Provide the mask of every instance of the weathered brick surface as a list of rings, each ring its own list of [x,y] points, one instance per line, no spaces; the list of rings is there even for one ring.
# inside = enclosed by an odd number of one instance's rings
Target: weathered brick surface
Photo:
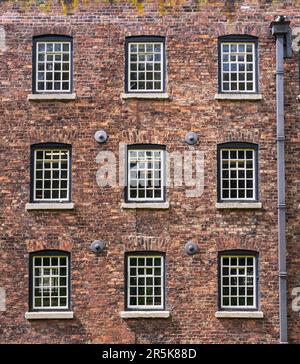
[[[0,342],[64,343],[92,342],[139,343],[277,343],[279,339],[277,244],[277,225],[275,75],[275,43],[269,32],[269,24],[277,14],[290,15],[292,28],[300,27],[300,10],[295,2],[255,1],[212,1],[177,5],[161,16],[156,5],[146,7],[141,15],[134,6],[120,3],[112,4],[97,2],[75,11],[73,15],[63,16],[59,7],[53,7],[50,13],[44,13],[34,7],[23,9],[6,2],[0,4],[0,25],[5,31],[5,45],[0,46],[0,180],[1,184],[0,225],[0,286],[6,288],[7,310],[0,313]],[[118,157],[119,143],[134,142],[152,142],[165,144],[169,151],[199,150],[205,153],[205,188],[202,197],[186,198],[184,187],[170,188],[168,192],[171,208],[165,211],[122,210],[120,205],[123,194],[121,186],[101,188],[96,183],[97,164],[96,157],[100,150],[114,151]],[[24,314],[28,309],[28,253],[37,249],[64,249],[72,252],[72,303],[76,319],[68,321],[25,321]],[[287,204],[289,334],[291,342],[300,342],[300,321],[298,313],[291,311],[291,290],[300,284],[299,211],[300,166],[298,162],[300,150],[299,104],[295,101],[298,93],[298,57],[297,53],[286,62]],[[29,200],[29,149],[31,144],[50,141],[71,143],[73,150],[73,201],[76,207],[72,212],[25,212],[25,205]],[[149,249],[165,251],[167,259],[167,306],[173,316],[166,320],[140,320],[122,321],[118,312],[124,309],[124,251],[144,250],[143,244]],[[260,304],[265,316],[263,320],[217,320],[214,315],[217,310],[217,254],[221,249],[256,249],[260,255]],[[217,198],[216,183],[216,145],[227,140],[245,140],[259,143],[260,192],[263,209],[255,211],[217,211],[214,206]],[[74,77],[77,100],[68,102],[29,102],[26,97],[31,91],[31,64],[32,36],[40,34],[65,34],[74,36]],[[166,35],[168,66],[168,90],[172,99],[163,101],[120,100],[124,82],[124,39],[127,35]],[[260,69],[259,83],[263,101],[254,102],[214,101],[217,85],[217,36],[226,34],[251,34],[259,37]],[[89,249],[90,242],[100,238],[109,243],[106,252],[96,257]],[[189,238],[199,243],[200,253],[192,257],[184,255],[183,246]],[[200,141],[194,148],[182,143],[185,133],[192,130],[200,133]],[[99,146],[94,140],[94,132],[102,128],[109,133],[109,142]]]

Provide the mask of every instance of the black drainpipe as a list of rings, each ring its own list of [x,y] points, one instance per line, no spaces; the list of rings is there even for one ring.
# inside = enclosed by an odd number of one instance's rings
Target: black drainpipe
[[[291,57],[292,53],[291,44],[291,30],[289,26],[290,22],[284,16],[279,16],[270,25],[271,31],[276,40],[276,97],[277,119],[277,178],[278,200],[278,258],[279,280],[279,289],[280,333],[280,344],[288,343],[287,326],[287,284],[286,261],[286,239],[285,222],[286,216],[285,193],[285,142],[284,119],[284,58]]]

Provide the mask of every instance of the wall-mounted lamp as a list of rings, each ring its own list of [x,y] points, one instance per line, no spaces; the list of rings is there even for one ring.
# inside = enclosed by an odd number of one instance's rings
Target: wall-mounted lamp
[[[198,139],[198,135],[194,132],[188,132],[185,136],[185,142],[190,145],[193,145],[197,143]]]
[[[104,250],[106,245],[104,241],[100,240],[95,240],[90,246],[90,250],[94,253],[100,253]]]
[[[199,250],[199,248],[197,244],[192,241],[188,241],[186,244],[184,249],[186,254],[188,255],[192,255],[196,254]]]
[[[99,143],[104,143],[106,142],[108,137],[106,132],[104,130],[100,130],[96,132],[94,136],[95,140]]]

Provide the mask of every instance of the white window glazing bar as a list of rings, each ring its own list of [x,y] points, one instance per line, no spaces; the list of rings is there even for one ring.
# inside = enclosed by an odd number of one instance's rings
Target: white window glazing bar
[[[57,93],[59,92],[66,93],[71,91],[71,42],[54,42],[36,42],[36,82],[35,86],[36,92]],[[52,74],[52,80],[47,80],[47,72]],[[52,64],[52,70],[47,70],[47,64]],[[55,80],[55,74],[60,74],[60,80]],[[39,80],[39,75],[43,73],[43,80]],[[55,50],[56,45],[60,47],[61,51]],[[43,70],[39,70],[39,65],[43,65]],[[60,88],[55,88],[55,84],[60,84]],[[39,59],[39,55],[44,57],[43,61]],[[48,46],[52,47],[52,51],[47,50]],[[60,70],[56,69],[56,65],[60,65]],[[51,84],[51,88],[47,88],[47,83]],[[68,59],[68,60],[63,59],[66,54]],[[44,47],[44,51],[40,50],[40,47]],[[50,59],[52,56],[52,60],[48,59],[48,55]],[[63,78],[67,75],[66,79]],[[64,87],[67,85],[69,87]],[[40,86],[43,84],[43,87]]]
[[[128,53],[127,72],[128,78],[127,87],[129,92],[145,93],[150,92],[163,92],[164,82],[164,42],[128,42]],[[147,64],[152,64],[152,68],[151,72],[153,77],[152,78],[152,88],[147,88],[147,72],[150,72],[150,70],[147,71]],[[139,72],[139,64],[144,64],[145,69],[143,72]],[[144,81],[139,80],[139,74],[144,72],[145,76]],[[139,88],[139,81],[144,82],[145,84],[145,88]],[[153,52],[147,52],[147,45],[152,46]],[[137,69],[134,71],[131,70],[131,64],[136,64]],[[160,73],[160,80],[155,80],[155,73]],[[135,54],[137,58],[136,62],[132,61],[130,57]],[[139,45],[145,48],[145,52],[139,52]],[[131,83],[136,81],[137,85],[137,88],[132,88]],[[146,56],[152,56],[154,60],[150,61],[146,60]],[[155,52],[155,48],[158,44],[160,48],[160,52]],[[137,46],[137,52],[132,52],[132,46]],[[155,60],[155,55],[160,54],[160,61]],[[160,64],[160,70],[155,70],[155,64]],[[131,74],[136,73],[136,80],[131,79]],[[155,81],[160,82],[160,87],[158,88],[155,87]],[[143,61],[139,61],[139,56],[143,56],[144,54],[145,60]]]

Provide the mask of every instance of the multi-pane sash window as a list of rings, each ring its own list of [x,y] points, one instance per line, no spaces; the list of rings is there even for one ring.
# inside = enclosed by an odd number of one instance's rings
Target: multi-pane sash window
[[[57,202],[70,201],[70,154],[71,150],[69,146],[62,146],[60,147],[48,145],[50,146],[35,146],[32,150],[33,165],[32,176],[33,177],[32,184],[32,197],[33,202]]]
[[[253,93],[257,92],[257,42],[248,37],[243,39],[243,37],[237,38],[221,37],[220,46],[220,92],[239,93]]]
[[[51,93],[72,92],[72,86],[72,43],[69,37],[54,36],[52,37],[40,37],[34,38],[34,84],[33,86],[34,92],[41,93]]]
[[[164,38],[160,37],[135,37],[126,39],[126,92],[164,92],[165,84],[165,78],[164,71],[165,67],[164,52]]]
[[[222,309],[255,309],[257,306],[257,259],[256,255],[238,254],[225,254],[220,256],[220,300]]]
[[[247,145],[243,143],[238,143],[234,144],[226,144],[220,147],[218,151],[219,155],[219,166],[218,170],[219,178],[219,190],[218,192],[220,201],[233,200],[247,201],[248,200],[253,201],[257,200],[258,191],[257,170],[258,166],[257,161],[257,146],[251,144]]]
[[[128,162],[127,201],[138,201],[140,202],[153,201],[159,202],[164,200],[165,196],[165,149],[141,147],[128,147]]]
[[[31,281],[30,285],[31,289],[31,297],[30,301],[32,310],[42,310],[69,309],[69,304],[70,300],[69,293],[70,276],[69,267],[69,254],[64,252],[56,251],[48,251],[50,252],[33,253],[31,256],[31,273],[30,271]]]
[[[140,254],[142,255],[127,255],[127,309],[164,309],[164,256],[159,254],[147,255]]]

